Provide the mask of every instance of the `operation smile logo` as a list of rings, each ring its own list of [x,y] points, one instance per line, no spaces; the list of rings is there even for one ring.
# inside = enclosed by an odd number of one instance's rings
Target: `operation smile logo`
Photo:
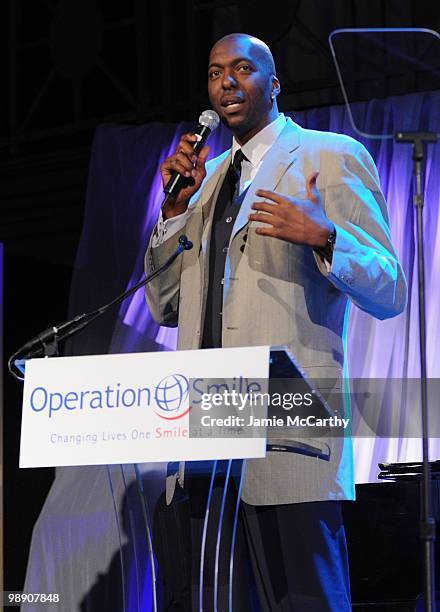
[[[187,378],[180,374],[175,374],[166,377],[159,382],[155,390],[155,398],[157,409],[155,406],[153,409],[156,415],[163,419],[170,421],[181,419],[191,411],[191,405],[185,410],[185,402],[188,397],[189,391],[189,382]]]
[[[80,411],[84,412],[110,409],[145,408],[151,407],[154,413],[159,417],[167,421],[175,421],[183,418],[190,412],[191,408],[187,403],[189,392],[189,381],[184,375],[176,373],[167,376],[158,382],[154,387],[122,388],[120,383],[90,390],[68,391],[59,392],[49,390],[42,386],[36,387],[31,391],[29,404],[33,412],[44,414],[51,418],[61,411]]]

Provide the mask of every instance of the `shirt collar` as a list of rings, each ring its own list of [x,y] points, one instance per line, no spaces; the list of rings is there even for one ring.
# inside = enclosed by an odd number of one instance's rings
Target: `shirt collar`
[[[234,136],[232,146],[231,155],[233,159],[237,150],[241,148],[243,153],[247,159],[254,167],[258,167],[265,155],[275,142],[286,125],[286,118],[283,113],[280,113],[274,121],[266,126],[241,147]]]

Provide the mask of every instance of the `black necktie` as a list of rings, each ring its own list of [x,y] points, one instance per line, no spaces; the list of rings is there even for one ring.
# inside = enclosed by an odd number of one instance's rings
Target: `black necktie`
[[[240,207],[242,197],[238,197],[242,162],[247,159],[239,148],[235,154],[232,162],[229,167],[216,202],[210,239],[209,258],[209,274],[208,289],[206,301],[204,327],[202,341],[202,348],[221,347],[222,321],[223,278],[229,242],[233,226]]]
[[[231,187],[231,200],[238,195],[239,191],[239,184],[241,175],[242,167],[242,162],[247,159],[240,148],[235,152],[233,160],[228,170],[227,177]]]

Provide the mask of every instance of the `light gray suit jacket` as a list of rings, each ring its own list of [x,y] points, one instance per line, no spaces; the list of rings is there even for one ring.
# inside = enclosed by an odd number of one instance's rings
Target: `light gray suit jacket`
[[[288,118],[285,128],[266,156],[244,199],[231,234],[225,272],[222,341],[224,347],[268,345],[287,345],[309,378],[330,380],[329,386],[337,389],[341,384],[344,361],[344,342],[349,300],[365,311],[381,319],[398,315],[406,304],[406,282],[391,242],[386,204],[380,188],[377,171],[370,155],[361,144],[347,136],[303,129]],[[208,163],[205,181],[190,203],[190,213],[184,232],[194,244],[193,249],[184,253],[169,270],[147,286],[146,295],[149,308],[156,321],[163,325],[178,326],[178,349],[196,349],[200,347],[207,291],[209,242],[214,204],[230,161],[230,150]],[[355,498],[351,442],[349,438],[329,438],[316,442],[323,450],[322,459],[297,453],[269,452],[267,458],[248,461],[242,497],[245,501],[255,505]],[[311,248],[256,234],[254,230],[260,224],[247,222],[252,203],[259,199],[254,193],[259,189],[273,190],[298,198],[306,198],[306,179],[314,170],[319,170],[318,187],[326,214],[335,224],[337,236],[330,272]],[[164,262],[177,246],[178,233],[153,249],[149,244],[146,256],[146,273],[150,273]]]

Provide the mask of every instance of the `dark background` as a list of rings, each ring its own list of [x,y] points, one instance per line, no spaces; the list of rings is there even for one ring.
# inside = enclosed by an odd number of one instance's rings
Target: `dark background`
[[[206,95],[206,67],[211,43],[226,33],[241,31],[256,35],[270,44],[276,60],[282,85],[281,110],[302,109],[341,103],[341,95],[327,40],[329,32],[340,27],[423,27],[440,30],[440,3],[430,0],[271,0],[267,2],[243,1],[168,0],[4,0],[0,5],[2,80],[0,127],[0,240],[5,246],[5,353],[6,357],[37,332],[66,318],[70,281],[82,223],[90,148],[95,126],[100,123],[196,120],[201,111],[210,106]],[[4,547],[5,589],[21,591],[32,529],[53,478],[53,470],[18,470],[21,386],[5,374],[4,413]]]

